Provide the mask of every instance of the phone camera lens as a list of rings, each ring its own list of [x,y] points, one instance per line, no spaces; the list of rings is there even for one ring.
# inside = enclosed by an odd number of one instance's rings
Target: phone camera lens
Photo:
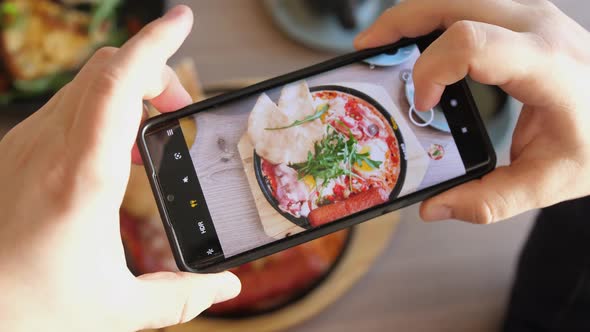
[[[175,198],[174,195],[170,194],[168,196],[167,194],[167,199],[169,202],[173,202]]]

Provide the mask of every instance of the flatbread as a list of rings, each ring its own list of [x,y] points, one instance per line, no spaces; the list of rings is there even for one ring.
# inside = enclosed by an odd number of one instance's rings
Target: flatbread
[[[312,115],[316,112],[313,106],[313,99],[306,81],[300,81],[298,82],[287,85],[282,89],[278,104],[278,108],[285,114],[288,116],[291,122],[305,118],[307,116]]]
[[[248,134],[257,154],[261,157],[274,164],[283,163],[287,164],[303,162],[307,160],[308,152],[313,152],[315,142],[323,138],[325,131],[325,126],[319,119],[286,129],[274,130],[268,130],[268,128],[277,128],[291,125],[294,121],[303,119],[315,113],[311,96],[307,84],[303,81],[285,86],[281,94],[278,107],[265,93],[260,96],[249,117]]]

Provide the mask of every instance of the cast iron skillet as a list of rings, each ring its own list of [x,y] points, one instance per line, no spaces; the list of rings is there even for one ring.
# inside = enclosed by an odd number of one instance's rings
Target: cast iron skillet
[[[345,93],[354,96],[367,102],[373,106],[383,115],[392,129],[397,140],[400,157],[400,170],[398,179],[390,195],[389,200],[395,199],[401,190],[405,179],[407,164],[404,153],[401,146],[404,142],[403,138],[399,129],[392,126],[392,116],[386,111],[382,105],[369,96],[357,90],[346,87],[334,85],[324,85],[310,88],[310,92],[327,91],[336,91]],[[283,211],[279,208],[277,199],[274,197],[265,177],[262,172],[261,159],[254,150],[254,168],[257,181],[265,197],[271,206],[284,217],[298,226],[308,230],[312,228],[306,217],[301,217],[297,218],[290,214]]]

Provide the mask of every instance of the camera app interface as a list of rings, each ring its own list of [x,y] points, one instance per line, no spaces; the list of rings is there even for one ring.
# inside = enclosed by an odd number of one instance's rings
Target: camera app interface
[[[171,181],[177,194],[174,203],[187,216],[173,222],[183,224],[183,237],[201,238],[198,246],[180,249],[196,251],[201,258],[230,257],[263,245],[316,228],[465,174],[466,170],[442,110],[435,108],[426,112],[417,112],[414,108],[413,66],[420,53],[418,46],[410,45],[397,50],[329,71],[199,113],[181,120],[177,128],[159,133],[160,139],[171,140],[161,155],[162,165],[172,164],[167,171],[160,171],[160,181],[164,187]]]

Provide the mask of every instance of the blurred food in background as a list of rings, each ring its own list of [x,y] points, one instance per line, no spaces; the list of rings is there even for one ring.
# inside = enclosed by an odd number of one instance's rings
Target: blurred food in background
[[[72,79],[76,72],[93,53],[97,49],[103,46],[120,46],[131,36],[137,32],[148,22],[160,16],[163,10],[163,1],[119,0],[2,0],[0,6],[0,104],[6,104],[18,100],[27,100],[48,96],[60,88]]]
[[[206,311],[209,315],[225,317],[239,317],[255,315],[275,310],[290,304],[304,296],[316,286],[320,284],[335,266],[345,250],[351,230],[347,229],[320,238],[255,261],[245,264],[230,270],[239,277],[242,283],[242,290],[239,296],[231,300],[214,305]]]
[[[336,265],[345,250],[351,230],[343,230],[246,264],[230,269],[242,281],[242,290],[239,296],[226,302],[215,304],[205,312],[209,317],[230,318],[249,317],[279,309],[301,298],[321,283],[329,274]],[[142,219],[134,217],[121,209],[121,230],[129,266],[134,274],[139,275],[146,273],[162,271],[178,271],[159,217]]]

